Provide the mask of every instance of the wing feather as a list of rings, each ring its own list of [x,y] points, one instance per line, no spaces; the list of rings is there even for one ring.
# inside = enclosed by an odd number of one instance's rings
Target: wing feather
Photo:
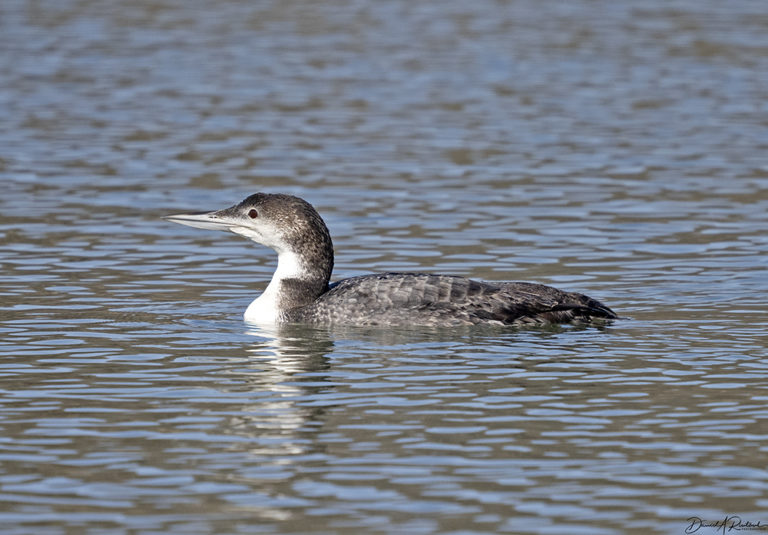
[[[365,325],[377,324],[396,325],[453,325],[487,323],[515,325],[558,323],[617,318],[610,309],[598,301],[581,294],[563,291],[545,285],[519,282],[497,283],[482,282],[461,277],[414,273],[383,273],[345,279],[334,284],[312,304],[289,312],[288,319],[294,321],[308,321],[318,323],[345,323]]]

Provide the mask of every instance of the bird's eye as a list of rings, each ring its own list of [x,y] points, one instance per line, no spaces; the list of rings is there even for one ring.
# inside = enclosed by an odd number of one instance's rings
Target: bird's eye
[[[254,219],[258,217],[258,213],[257,210],[253,209],[250,209],[248,212],[248,217],[252,219]]]

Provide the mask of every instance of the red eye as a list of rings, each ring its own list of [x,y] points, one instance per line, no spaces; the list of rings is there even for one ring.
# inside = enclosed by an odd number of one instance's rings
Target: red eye
[[[258,217],[258,213],[257,210],[253,209],[250,209],[248,212],[248,216],[252,219],[254,219]]]

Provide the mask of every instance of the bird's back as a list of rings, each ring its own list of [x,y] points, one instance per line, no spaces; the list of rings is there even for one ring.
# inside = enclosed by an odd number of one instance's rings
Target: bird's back
[[[588,322],[598,319],[613,319],[617,316],[600,302],[578,293],[566,292],[544,285],[518,282],[490,283],[454,276],[413,273],[384,273],[350,278],[335,283],[312,304],[290,311],[285,315],[288,321],[328,324],[339,323],[362,325],[405,325],[448,326],[478,324],[517,325],[530,325],[579,321]]]

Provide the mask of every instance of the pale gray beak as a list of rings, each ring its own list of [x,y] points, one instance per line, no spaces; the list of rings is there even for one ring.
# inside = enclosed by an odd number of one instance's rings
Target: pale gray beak
[[[211,212],[192,213],[163,216],[165,220],[196,228],[216,230],[229,230],[233,227],[242,227],[243,217],[235,210],[236,206],[227,209]]]

